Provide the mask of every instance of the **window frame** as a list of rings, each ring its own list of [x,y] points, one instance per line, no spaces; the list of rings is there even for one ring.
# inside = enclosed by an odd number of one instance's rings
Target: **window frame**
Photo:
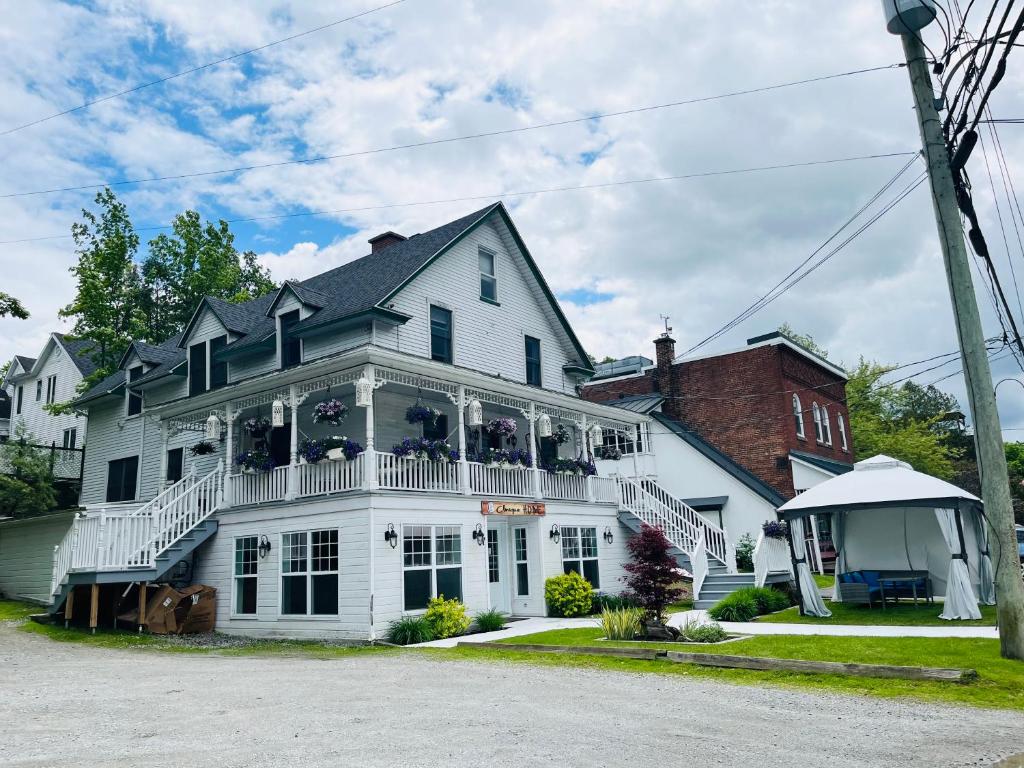
[[[23,407],[23,385],[18,385],[16,389],[16,410],[15,415],[21,415]]]
[[[805,421],[801,401],[798,394],[793,393],[792,398],[792,408],[796,429],[796,436],[800,439],[806,440]]]
[[[184,476],[184,447],[168,448],[166,452],[165,472],[164,481],[172,484],[180,481]],[[176,478],[172,478],[171,472],[172,464],[171,458],[172,454],[176,454],[179,458],[177,463],[178,465],[178,474]]]
[[[204,393],[208,390],[208,374],[209,370],[208,351],[207,341],[203,341],[188,345],[188,391],[189,397],[197,396]],[[201,359],[202,365],[202,374],[199,376],[198,363]],[[200,355],[198,348],[202,348]]]
[[[302,321],[301,309],[297,308],[277,314],[278,348],[278,356],[279,370],[284,370],[303,364],[303,340],[298,337],[288,337],[288,329]],[[287,354],[286,349],[294,341],[297,352],[294,360]],[[291,320],[292,316],[296,319]]]
[[[431,360],[447,364],[454,364],[454,314],[452,310],[440,305],[431,303],[429,307],[428,317],[429,329],[429,355]],[[447,356],[439,356],[435,351],[435,322],[434,318],[435,310],[447,317]]]
[[[827,405],[821,408],[823,440],[824,445],[831,447],[833,443],[830,422]]]
[[[497,263],[497,254],[489,249],[482,246],[478,246],[478,268],[480,280],[480,291],[479,298],[483,301],[499,305],[498,290]],[[486,272],[483,267],[482,261],[484,257],[490,258],[490,273]],[[494,296],[487,296],[485,293],[485,285],[490,285]]]
[[[35,402],[42,402],[42,386],[43,382],[42,378],[36,380],[36,389]]]
[[[340,608],[341,582],[341,544],[340,529],[336,527],[280,531],[279,538],[280,551],[278,574],[278,617],[284,619],[309,620],[317,621],[336,620],[343,614]],[[315,576],[332,576],[336,578],[335,603],[335,611],[331,613],[313,613],[313,585]],[[334,534],[335,541],[327,543],[334,546],[335,554],[326,557],[336,559],[336,568],[332,570],[313,570],[314,552],[313,534]],[[286,578],[296,578],[301,577],[305,580],[305,613],[284,613],[284,587]],[[284,569],[285,537],[303,535],[305,558],[303,571],[294,571],[286,573]]]
[[[812,402],[812,413],[815,431],[815,436],[816,442],[820,444],[823,443],[823,431],[820,406],[816,402]]]
[[[259,574],[258,535],[243,535],[234,537],[231,604],[230,618],[235,619],[254,619],[258,617],[259,609]],[[251,612],[239,610],[239,605],[238,601],[240,593],[239,589],[240,583],[249,579],[255,583],[255,603]],[[251,542],[251,547],[244,547],[244,552],[250,552],[254,555],[251,564],[254,569],[252,573],[238,573],[239,565],[246,565],[239,562],[239,544],[245,542]]]
[[[402,581],[402,614],[407,615],[416,615],[424,612],[427,606],[411,608],[407,607],[406,588],[406,573],[412,571],[429,571],[429,585],[428,602],[438,596],[437,579],[437,571],[459,570],[459,601],[464,600],[465,590],[464,578],[465,574],[463,525],[457,524],[429,524],[407,523],[402,525]],[[455,540],[458,544],[457,550],[453,550],[458,556],[458,564],[447,563],[443,564],[438,563],[440,551],[438,545],[439,531],[448,530],[455,532]],[[427,528],[430,532],[430,551],[416,551],[406,552],[407,531]],[[407,557],[425,554],[429,557],[429,563],[407,565]],[[445,595],[446,599],[450,599],[454,595]]]
[[[214,358],[215,354],[227,346],[229,339],[227,334],[223,334],[212,338],[207,341],[208,347],[208,360],[207,364],[208,390],[214,390],[228,385],[228,363],[225,361],[216,362]],[[222,378],[220,375],[222,371]]]
[[[597,577],[597,584],[587,578],[595,592],[600,589],[600,551],[596,526],[575,525],[577,526],[561,526],[560,531],[560,551],[563,573],[568,574],[572,569],[566,569],[566,564],[578,563],[578,574],[587,579],[585,562],[593,562]],[[593,532],[593,556],[583,556],[584,549],[584,531]],[[566,557],[566,545],[570,543],[575,543],[576,556]]]
[[[512,531],[512,549],[515,580],[514,593],[517,598],[530,597],[529,538],[527,526],[513,526]],[[522,547],[522,557],[520,557],[520,543]],[[520,588],[525,583],[525,589]]]
[[[144,375],[144,364],[130,367],[127,372],[126,397],[126,416],[135,416],[142,413],[143,403],[143,398],[141,394],[134,393],[131,388],[131,383]],[[135,405],[137,402],[137,411]]]
[[[77,436],[77,427],[64,428],[62,439],[63,439],[62,446],[65,449],[72,449],[76,448]]]
[[[119,458],[118,459],[108,460],[108,468],[105,499],[106,503],[117,503],[134,501],[138,500],[139,486],[138,480],[139,458],[138,454]],[[121,468],[120,497],[115,499],[110,498],[111,482],[111,474],[115,464],[120,467],[133,460],[135,463],[135,470],[132,477],[132,486],[133,494],[129,497],[124,497],[124,492],[126,488],[125,481],[130,475]]]
[[[837,413],[837,424],[840,435],[840,447],[843,452],[848,452],[848,440],[846,430],[845,418],[842,413]]]
[[[57,381],[57,374],[53,374],[47,377],[47,387],[46,404],[48,405],[56,402]]]
[[[489,528],[487,531],[487,555],[488,585],[493,584],[500,583],[500,554],[499,549],[500,543],[497,529]]]
[[[541,339],[524,333],[525,380],[527,385],[541,387],[543,386],[543,370],[542,363],[543,362]],[[531,359],[530,351],[531,343],[534,343],[536,347],[536,354],[535,359]],[[535,366],[535,380],[531,380],[531,371]]]
[[[632,438],[616,430],[607,429],[603,431],[601,446],[594,446],[602,451],[609,448],[616,448],[624,455],[633,455],[635,446],[637,455],[645,453],[644,449],[645,441],[649,440],[649,436],[645,437],[645,431],[646,424],[637,424]]]

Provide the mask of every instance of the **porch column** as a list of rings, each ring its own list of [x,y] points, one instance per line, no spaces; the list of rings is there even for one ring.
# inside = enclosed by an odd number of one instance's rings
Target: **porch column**
[[[529,449],[533,457],[532,477],[533,493],[535,499],[542,499],[542,486],[539,463],[540,459],[535,428],[537,416],[535,403],[531,401],[529,412]]]
[[[225,458],[224,487],[222,501],[225,508],[229,508],[233,503],[233,481],[231,477],[235,458],[234,435],[234,424],[236,415],[233,401],[227,401],[225,408],[226,425],[225,452]]]
[[[372,388],[370,402],[366,409],[366,445],[364,455],[364,490],[374,490],[378,488],[378,483],[376,457],[376,451],[374,445],[374,407],[376,386],[375,371],[373,364],[367,364],[364,371],[364,375],[370,383]]]
[[[465,431],[465,409],[466,405],[465,396],[465,386],[460,384],[458,387],[457,402],[458,412],[458,448],[460,457],[459,468],[460,485],[464,495],[471,495],[472,491],[470,483]]]
[[[591,440],[589,432],[589,425],[585,414],[581,414],[581,429],[583,433],[583,460],[585,461],[593,455],[592,450]],[[587,475],[584,479],[585,493],[587,502],[594,502],[594,497],[593,486],[591,476]]]
[[[285,500],[294,500],[298,494],[298,407],[299,403],[297,386],[293,384],[289,388],[290,430],[289,462]]]
[[[161,452],[158,488],[162,491],[167,485],[167,468],[168,438],[169,440],[167,421],[162,418],[158,418],[161,434]]]

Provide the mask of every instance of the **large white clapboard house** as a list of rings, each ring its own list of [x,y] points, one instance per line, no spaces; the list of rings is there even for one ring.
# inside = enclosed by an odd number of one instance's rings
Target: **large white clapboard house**
[[[319,636],[361,640],[381,638],[391,620],[423,610],[432,596],[459,597],[472,614],[492,607],[520,616],[545,615],[544,580],[555,574],[578,570],[601,592],[621,592],[627,539],[643,520],[664,527],[684,563],[698,574],[735,567],[727,533],[657,486],[612,474],[593,475],[592,446],[610,432],[620,435],[627,454],[648,451],[648,416],[584,401],[576,392],[593,371],[584,351],[501,203],[408,238],[389,232],[371,239],[371,254],[248,303],[234,305],[210,298],[201,302],[183,333],[158,346],[134,343],[124,356],[119,371],[80,397],[77,405],[88,414],[89,431],[80,512],[54,552],[47,600],[60,612],[74,587],[77,607],[98,591],[89,586],[182,578],[214,586],[219,592],[217,626],[221,631],[254,635]],[[614,465],[629,472],[629,457]]]

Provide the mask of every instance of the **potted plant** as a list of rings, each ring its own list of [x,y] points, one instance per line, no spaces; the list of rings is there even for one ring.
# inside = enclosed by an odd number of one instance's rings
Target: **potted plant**
[[[214,453],[215,447],[211,441],[205,440],[201,440],[189,448],[191,455],[196,456],[208,455]]]
[[[351,460],[365,451],[364,447],[357,442],[351,440],[345,436],[332,436],[321,441],[326,453],[328,459],[334,461],[342,461]]]
[[[411,424],[420,423],[434,425],[441,414],[441,411],[435,408],[417,403],[407,408],[405,417],[407,422]]]
[[[406,457],[422,461],[430,461],[444,463],[458,461],[460,457],[459,451],[453,448],[445,440],[430,440],[423,438],[405,437],[400,444],[393,445],[392,452],[396,457]]]
[[[300,463],[315,464],[326,458],[327,450],[322,441],[314,439],[305,439],[298,445],[298,454],[300,458]]]
[[[246,432],[254,437],[260,438],[264,437],[271,428],[271,422],[267,417],[259,416],[248,418],[244,423],[243,427]]]
[[[612,447],[603,447],[601,450],[601,458],[605,460],[610,460],[617,461],[621,460],[622,456],[621,450],[614,446]]]
[[[789,529],[787,523],[780,521],[766,521],[762,526],[765,537],[786,540],[789,535]]]
[[[329,398],[315,404],[312,411],[312,422],[318,424],[327,424],[333,426],[340,426],[347,416],[348,412],[348,407],[336,398]]]
[[[552,438],[556,445],[562,445],[568,443],[571,439],[571,435],[568,429],[562,424],[558,424],[555,429]]]
[[[277,466],[267,450],[261,448],[257,448],[247,451],[245,451],[238,455],[235,460],[236,465],[240,466],[244,473],[252,474],[271,471]]]
[[[499,417],[489,421],[486,428],[488,432],[506,438],[511,438],[516,434],[517,428],[517,423],[513,418],[507,417]]]

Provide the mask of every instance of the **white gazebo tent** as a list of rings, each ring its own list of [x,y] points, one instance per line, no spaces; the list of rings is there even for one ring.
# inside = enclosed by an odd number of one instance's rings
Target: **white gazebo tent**
[[[830,514],[837,556],[835,570],[837,576],[833,601],[842,601],[839,574],[859,570],[886,571],[928,571],[935,595],[945,597],[942,619],[980,619],[977,594],[985,604],[994,604],[994,587],[982,503],[977,497],[949,483],[913,470],[909,464],[881,455],[856,463],[853,471],[816,485],[780,507],[777,514],[790,523],[803,612],[813,615],[829,616],[802,552],[803,521],[811,515]]]

